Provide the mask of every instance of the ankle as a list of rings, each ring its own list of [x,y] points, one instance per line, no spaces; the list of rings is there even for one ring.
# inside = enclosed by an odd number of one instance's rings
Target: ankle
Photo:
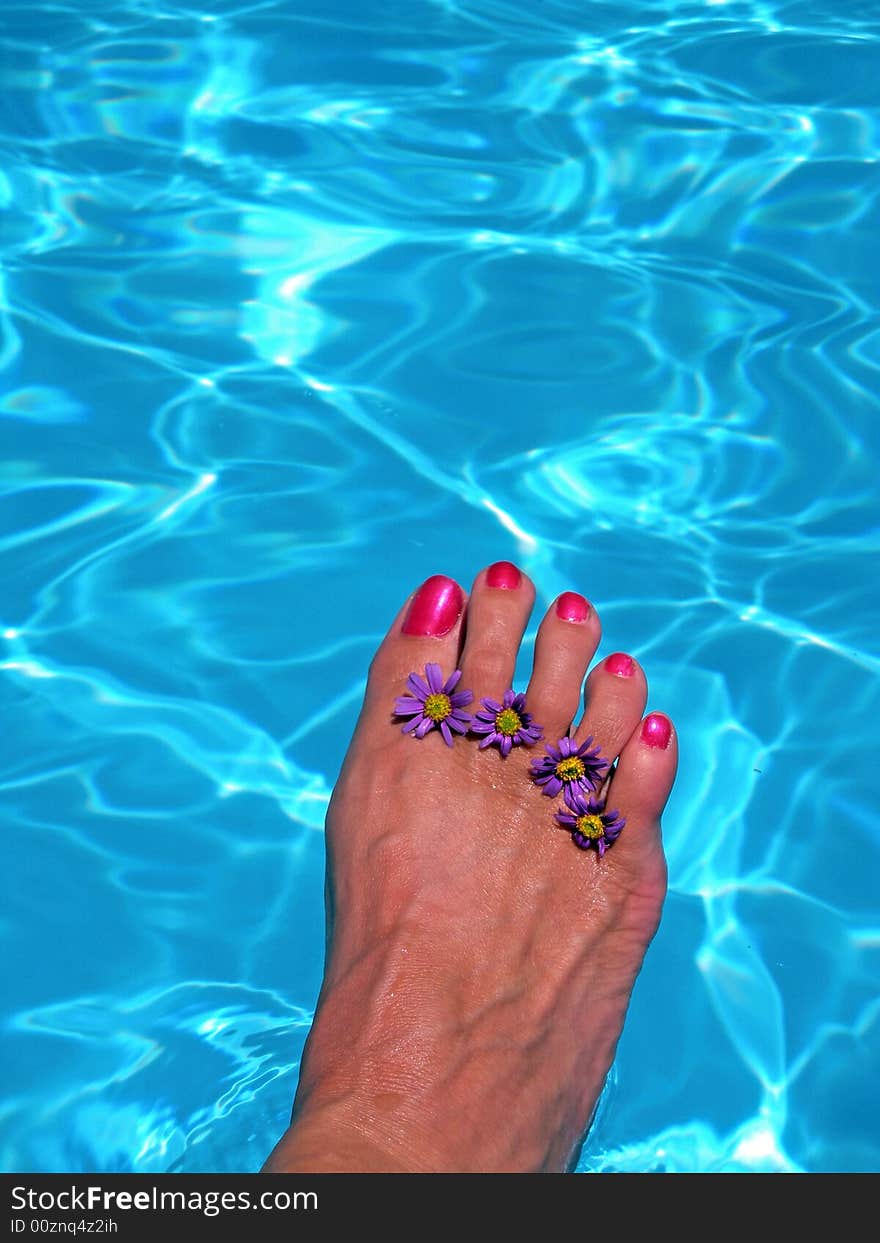
[[[377,1135],[376,1119],[366,1117],[353,1099],[339,1099],[331,1103],[308,1106],[304,1111],[296,1111],[292,1123],[269,1157],[263,1172],[276,1173],[385,1173],[430,1172],[425,1166],[411,1162],[407,1155],[408,1143]]]

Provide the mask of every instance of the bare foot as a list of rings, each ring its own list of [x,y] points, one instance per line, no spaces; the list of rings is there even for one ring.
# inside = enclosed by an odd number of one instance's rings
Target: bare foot
[[[509,755],[454,733],[450,748],[438,728],[401,732],[405,719],[391,715],[410,673],[436,662],[446,679],[457,667],[476,698],[464,711],[480,711],[483,696],[499,701],[512,684],[516,655],[535,595],[531,582],[506,562],[479,574],[468,602],[452,579],[432,577],[407,601],[374,658],[361,716],[328,811],[328,961],[314,1024],[304,1053],[292,1124],[267,1162],[269,1171],[560,1171],[570,1167],[611,1065],[633,984],[660,917],[667,878],[658,825],[676,770],[676,737],[666,716],[642,717],[648,694],[644,674],[631,658],[617,654],[599,663],[586,679],[584,717],[575,725],[583,677],[600,641],[600,619],[582,597],[564,592],[541,622],[525,708],[544,729],[543,742],[515,745]],[[554,813],[566,811],[562,796],[549,797],[531,779],[531,763],[570,732],[579,745],[589,737],[617,767],[607,773],[600,793],[627,821],[617,840],[605,850],[579,848]],[[582,839],[582,844],[604,847],[612,832]],[[586,819],[580,826],[595,835],[602,826]]]

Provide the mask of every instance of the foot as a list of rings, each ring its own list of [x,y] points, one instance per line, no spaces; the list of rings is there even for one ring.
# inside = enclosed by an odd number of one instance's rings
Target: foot
[[[501,562],[478,576],[468,601],[452,579],[430,578],[403,607],[372,662],[363,710],[328,811],[328,952],[324,984],[304,1056],[291,1127],[268,1160],[271,1171],[561,1171],[571,1166],[609,1070],[636,975],[658,923],[667,884],[659,821],[676,772],[677,744],[670,721],[657,713],[642,719],[648,691],[638,663],[618,653],[598,663],[587,677],[580,720],[580,687],[600,640],[600,619],[582,596],[564,592],[541,621],[525,708],[544,729],[544,741],[501,751],[453,733],[450,747],[436,727],[419,739],[392,715],[397,697],[408,695],[407,676],[438,663],[446,679],[457,667],[476,698],[464,711],[477,712],[485,696],[499,701],[512,684],[517,653],[534,600],[534,586],[514,567]],[[554,814],[566,811],[562,796],[549,797],[531,779],[531,762],[569,733],[579,744],[589,737],[616,766],[606,774],[601,793],[627,823],[607,850],[580,849]]]

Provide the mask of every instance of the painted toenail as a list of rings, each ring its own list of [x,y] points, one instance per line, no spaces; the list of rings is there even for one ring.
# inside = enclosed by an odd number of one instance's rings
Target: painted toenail
[[[617,652],[608,656],[605,663],[605,667],[608,672],[620,677],[631,677],[635,671],[635,661],[628,655],[621,652]]]
[[[411,603],[402,627],[402,633],[413,635],[441,637],[447,634],[457,622],[463,607],[463,592],[455,581],[443,575],[435,575],[426,580],[418,590]]]
[[[668,718],[659,713],[653,713],[645,718],[642,726],[641,735],[643,742],[652,747],[665,750],[668,746],[671,736],[671,724]]]
[[[582,595],[572,592],[564,592],[558,598],[556,604],[556,613],[560,619],[571,622],[582,623],[587,619],[591,607],[589,603]]]
[[[485,582],[488,587],[512,590],[519,587],[522,577],[520,570],[512,563],[505,561],[501,561],[490,566],[486,573]]]

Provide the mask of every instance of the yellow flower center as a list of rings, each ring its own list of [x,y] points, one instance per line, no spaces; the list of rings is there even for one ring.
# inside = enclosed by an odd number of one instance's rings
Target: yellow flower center
[[[600,816],[596,814],[586,814],[578,817],[576,821],[576,828],[579,833],[590,840],[597,840],[604,835],[604,826]]]
[[[435,693],[427,696],[423,710],[424,714],[432,720],[438,722],[445,720],[452,713],[452,706],[449,697],[442,693]]]
[[[496,716],[495,725],[497,731],[506,736],[511,737],[515,735],[522,725],[522,721],[518,713],[511,708],[505,708]]]
[[[572,781],[576,780],[584,775],[585,769],[584,765],[580,758],[575,756],[571,756],[564,759],[557,764],[555,768],[556,776],[563,781]]]

